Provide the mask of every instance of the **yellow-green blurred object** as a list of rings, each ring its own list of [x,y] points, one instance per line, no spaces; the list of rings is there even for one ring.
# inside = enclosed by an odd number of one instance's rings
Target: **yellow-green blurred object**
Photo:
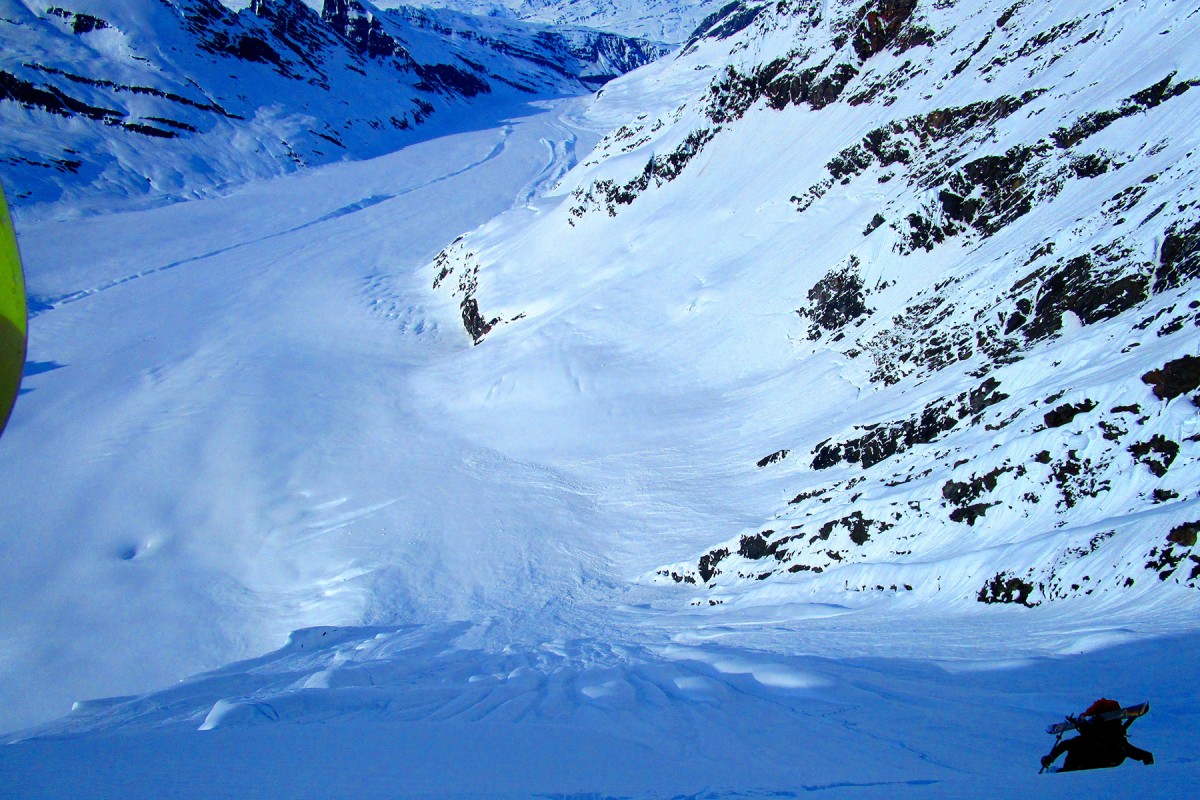
[[[27,339],[27,316],[25,286],[12,220],[3,191],[0,186],[0,433],[6,426],[18,393],[25,362]]]

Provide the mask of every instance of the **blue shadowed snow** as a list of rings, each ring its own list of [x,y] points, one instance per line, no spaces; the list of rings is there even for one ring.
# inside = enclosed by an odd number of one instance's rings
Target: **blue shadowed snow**
[[[1175,794],[1195,771],[1189,741],[1173,732],[1195,728],[1200,693],[1192,681],[1196,635],[1166,637],[1010,667],[981,661],[953,663],[901,658],[835,659],[697,645],[691,653],[631,645],[602,651],[586,642],[547,643],[537,650],[491,655],[454,646],[465,626],[301,630],[278,652],[197,677],[159,694],[89,703],[32,738],[0,749],[0,770],[15,798],[119,796],[127,792],[169,792],[178,797],[516,797],[569,796],[757,798],[762,797],[959,797],[975,795],[1069,797],[1078,792]],[[1108,772],[1037,775],[1038,759],[1054,742],[1042,729],[1058,715],[1078,711],[1100,693],[1132,701],[1149,697],[1154,708],[1131,728],[1131,740],[1157,755],[1153,768],[1131,762]],[[787,672],[819,681],[819,688],[786,688],[759,679]],[[959,621],[959,634],[968,639],[983,633],[980,623]],[[994,633],[1012,636],[1021,626],[999,625]],[[837,636],[837,624],[821,633]]]
[[[66,365],[51,361],[27,361],[24,367],[23,376],[28,377],[44,373],[63,368]]]

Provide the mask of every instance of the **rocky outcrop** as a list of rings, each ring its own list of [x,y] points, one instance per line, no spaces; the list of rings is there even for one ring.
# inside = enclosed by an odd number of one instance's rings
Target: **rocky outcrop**
[[[837,442],[827,440],[817,445],[813,451],[812,470],[824,470],[842,463],[855,464],[867,469],[916,445],[931,443],[943,434],[955,428],[961,421],[974,417],[987,408],[1007,398],[1007,394],[998,391],[999,383],[991,378],[975,388],[952,398],[944,398],[929,404],[917,415],[907,419],[861,426],[866,433],[861,436]]]
[[[1151,387],[1155,396],[1162,400],[1170,400],[1200,388],[1200,356],[1187,355],[1170,361],[1159,368],[1146,373],[1142,376],[1142,381]],[[1196,399],[1196,405],[1200,407],[1200,399]]]
[[[46,15],[62,18],[70,27],[73,33],[79,35],[109,28],[110,24],[105,20],[96,16],[52,6],[46,9]]]
[[[828,273],[807,292],[808,307],[798,310],[797,314],[812,321],[807,335],[810,340],[820,339],[822,332],[838,333],[844,326],[870,313],[871,309],[866,306],[863,282],[859,273],[860,261],[852,255],[846,266]]]

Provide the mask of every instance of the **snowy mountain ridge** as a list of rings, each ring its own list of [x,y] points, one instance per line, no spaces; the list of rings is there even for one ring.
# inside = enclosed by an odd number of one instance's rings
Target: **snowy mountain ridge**
[[[481,15],[516,18],[553,25],[577,25],[671,43],[680,43],[686,40],[707,16],[729,4],[727,0],[705,0],[689,3],[676,0],[392,0],[398,3],[417,7],[446,8]]]
[[[183,0],[132,4],[123,0],[82,0],[69,9],[5,0],[0,9],[6,45],[0,69],[0,108],[7,134],[0,162],[10,194],[21,209],[56,203],[78,209],[87,197],[95,208],[111,207],[111,197],[187,197],[213,188],[339,159],[372,157],[400,146],[437,111],[452,126],[471,105],[484,109],[518,100],[579,93],[661,55],[666,49],[653,43],[581,29],[562,29],[413,9],[383,11],[367,3],[327,0],[316,11],[298,0],[254,0],[233,11],[214,0]]]

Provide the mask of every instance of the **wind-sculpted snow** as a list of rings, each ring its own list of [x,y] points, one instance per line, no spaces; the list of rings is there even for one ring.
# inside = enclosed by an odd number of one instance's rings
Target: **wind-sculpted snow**
[[[645,330],[700,382],[756,397],[738,402],[743,445],[760,442],[743,467],[783,499],[764,502],[762,523],[655,571],[656,578],[705,589],[696,603],[750,602],[762,580],[802,597],[831,602],[853,593],[905,593],[1032,606],[1068,597],[1200,589],[1200,555],[1186,533],[1200,516],[1195,478],[1200,462],[1200,416],[1186,389],[1169,399],[1151,392],[1152,377],[1197,356],[1196,250],[1198,141],[1190,121],[1197,113],[1200,55],[1192,43],[1200,18],[1185,4],[1054,7],[978,2],[949,6],[889,0],[869,3],[784,3],[754,16],[741,31],[696,39],[670,64],[609,86],[649,98],[675,75],[708,71],[708,89],[619,126],[565,184],[566,198],[553,215],[522,230],[515,223],[467,237],[438,258],[441,287],[459,274],[456,293],[498,348],[521,329],[587,317],[571,298],[635,293],[651,299],[628,328]],[[553,289],[540,280],[542,241],[550,236],[577,257],[558,265]]]
[[[0,66],[0,114],[7,134],[0,152],[0,170],[18,209],[57,202],[68,213],[87,207],[110,208],[116,195],[161,202],[164,196],[179,198],[332,160],[372,157],[410,143],[435,112],[443,129],[468,126],[488,107],[539,97],[577,94],[661,56],[666,48],[649,42],[577,28],[562,29],[410,9],[384,11],[365,3],[330,0],[317,10],[298,0],[256,0],[235,11],[214,0],[183,0],[131,4],[125,0],[88,0],[84,10],[49,8],[5,0],[0,9],[6,47]]]
[[[937,660],[912,659],[896,652],[845,659],[831,654],[851,648],[835,644],[823,654],[794,653],[798,643],[824,636],[879,638],[878,619],[859,627],[831,622],[837,608],[799,620],[760,631],[777,641],[787,636],[789,652],[729,647],[719,641],[728,632],[711,620],[692,620],[685,630],[695,641],[633,643],[556,639],[499,652],[462,645],[470,624],[439,626],[318,627],[298,630],[280,650],[200,675],[153,694],[79,703],[68,717],[19,735],[0,751],[0,769],[14,798],[30,798],[162,789],[177,797],[245,796],[311,798],[334,796],[399,797],[711,797],[955,798],[986,791],[1006,796],[1074,797],[1080,792],[1147,791],[1167,797],[1182,789],[1192,772],[1187,744],[1169,730],[1193,722],[1195,694],[1187,669],[1173,654],[1195,646],[1194,635],[1134,644],[1120,628],[1073,635],[1050,620],[1038,640],[1054,638],[1070,657],[1031,659],[1020,644],[991,657],[992,643],[1012,632],[1004,622],[979,641],[970,626],[944,619],[935,629],[913,627],[946,649],[954,630],[958,640]],[[1034,763],[1045,723],[1055,719],[1040,707],[1073,707],[1062,687],[1088,681],[1103,674],[1106,693],[1133,698],[1150,682],[1172,682],[1180,709],[1157,705],[1130,733],[1135,742],[1155,749],[1155,769],[1135,767],[1069,781],[1013,766]],[[636,610],[616,608],[610,614],[634,618]]]

